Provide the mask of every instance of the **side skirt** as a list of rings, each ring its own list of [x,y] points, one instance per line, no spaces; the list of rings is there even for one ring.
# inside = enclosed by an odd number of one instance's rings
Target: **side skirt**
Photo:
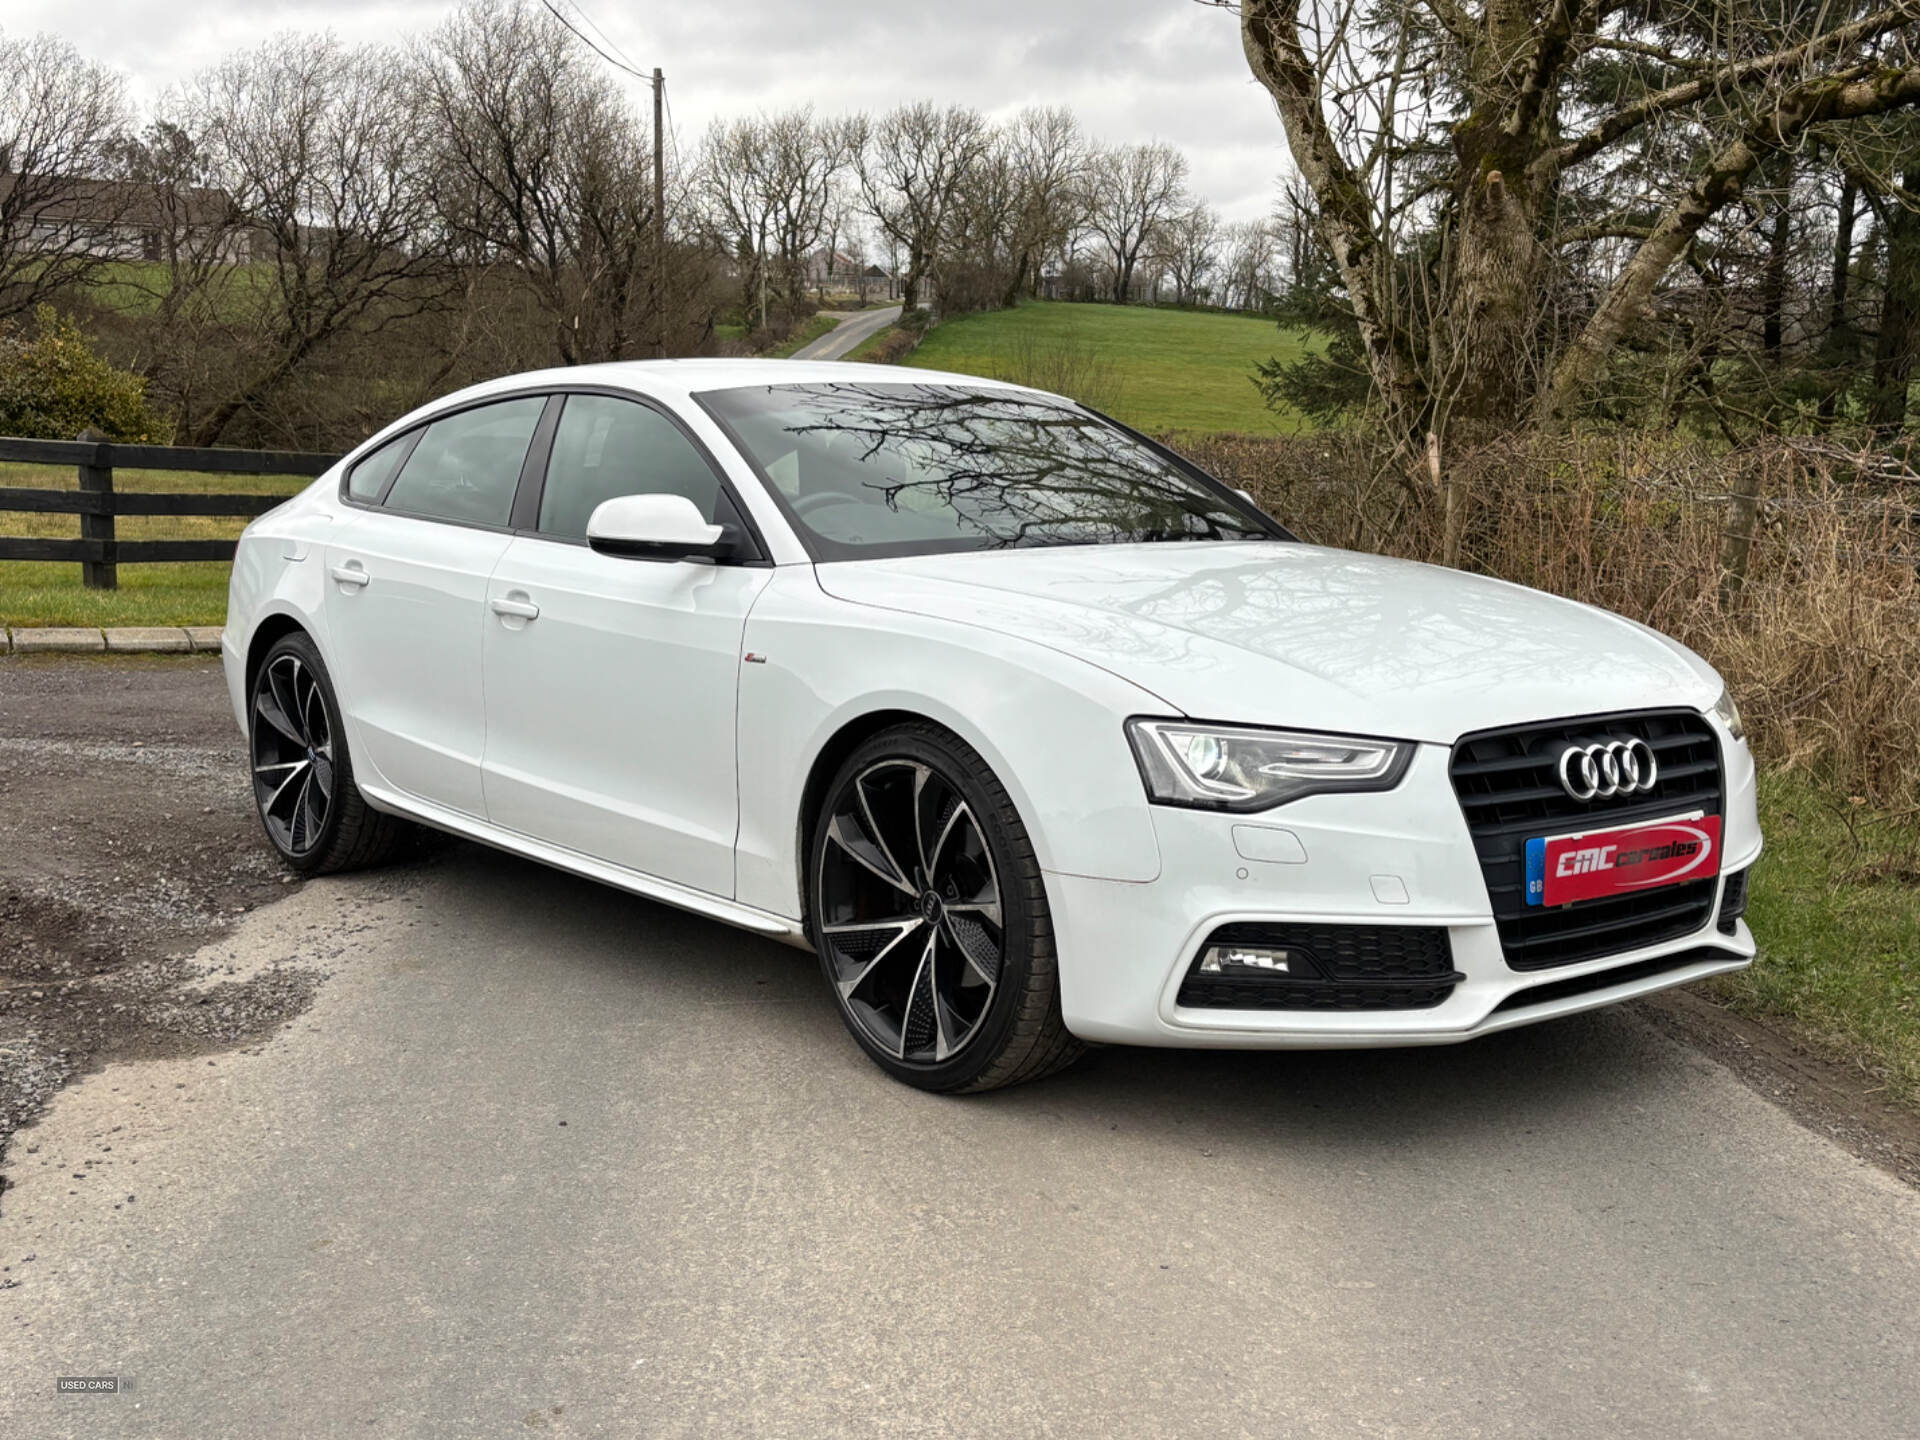
[[[358,776],[354,777],[364,797],[377,808],[420,823],[603,884],[810,950],[801,922],[706,893],[664,879],[635,872],[419,799],[368,784]]]

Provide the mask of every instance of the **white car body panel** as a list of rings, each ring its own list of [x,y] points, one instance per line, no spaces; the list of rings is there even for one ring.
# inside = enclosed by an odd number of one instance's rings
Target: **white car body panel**
[[[331,650],[325,653],[337,688],[353,718],[352,744],[359,763],[397,790],[465,814],[485,816],[480,770],[484,735],[479,609],[488,577],[512,538],[502,533],[399,516],[346,511],[327,527],[322,559]],[[365,575],[363,583],[347,583],[342,576]]]
[[[775,571],[762,568],[634,561],[598,554],[582,545],[522,536],[513,539],[486,586],[488,599],[538,603],[537,619],[488,613],[483,621],[485,694],[484,813],[492,824],[723,898],[734,894],[734,844],[739,822],[735,707],[745,616]]]
[[[745,648],[768,659],[742,670],[740,900],[770,911],[799,916],[800,838],[796,823],[803,788],[816,758],[843,727],[877,711],[905,711],[944,724],[979,751],[1007,787],[1028,828],[1045,870],[1145,882],[1160,873],[1159,853],[1131,751],[1114,716],[1157,705],[1152,695],[1090,665],[1048,656],[1036,667],[1032,646],[946,621],[903,616],[836,601],[822,590],[810,566],[782,571],[749,620]]]
[[[1013,549],[821,565],[822,584],[829,592],[864,604],[966,620],[1114,670],[1195,718],[1449,743],[1463,733],[1521,720],[1628,710],[1658,704],[1710,707],[1721,688],[1704,665],[1661,637],[1608,613],[1499,581],[1425,565],[1303,545],[1215,543]]]
[[[888,367],[704,360],[579,368],[494,381],[395,421],[349,460],[455,402],[586,386],[646,396],[675,413],[722,469],[763,544],[765,563],[739,567],[620,559],[552,539],[402,517],[342,502],[343,465],[246,530],[235,562],[223,648],[235,715],[246,726],[248,663],[283,626],[306,629],[333,673],[362,790],[380,808],[742,927],[803,944],[801,804],[837,737],[879,715],[914,714],[952,730],[982,755],[1006,787],[1031,837],[1052,909],[1066,1025],[1085,1039],[1159,1045],[1262,1047],[1449,1043],[1740,967],[1754,951],[1744,922],[1636,951],[1522,974],[1507,967],[1448,763],[1454,741],[1479,728],[1648,709],[1710,709],[1722,685],[1698,656],[1630,620],[1518,587],[1436,568],[1288,543],[1169,544],[1003,550],[817,564],[753,468],[693,397],[707,390],[775,383],[904,379]],[[1176,1003],[1181,980],[1217,924],[1270,919],[1445,926],[1463,982],[1435,1009],[1361,1012],[1191,1010]],[[1122,724],[1139,714],[1378,736],[1420,743],[1398,787],[1377,793],[1316,795],[1252,815],[1149,805]],[[1761,850],[1752,755],[1713,717],[1722,755],[1723,872],[1749,866]],[[1664,955],[1685,964],[1574,994],[1525,992]],[[342,586],[332,570],[358,563],[370,577],[364,589]],[[493,613],[493,600],[538,605],[536,619]]]

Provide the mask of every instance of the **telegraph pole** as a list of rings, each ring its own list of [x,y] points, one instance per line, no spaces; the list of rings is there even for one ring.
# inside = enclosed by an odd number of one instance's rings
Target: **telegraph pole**
[[[665,357],[665,311],[667,299],[665,280],[666,252],[665,223],[664,126],[664,76],[661,68],[655,67],[652,75],[653,99],[653,233],[655,302],[654,307],[655,333],[653,352],[656,358]]]

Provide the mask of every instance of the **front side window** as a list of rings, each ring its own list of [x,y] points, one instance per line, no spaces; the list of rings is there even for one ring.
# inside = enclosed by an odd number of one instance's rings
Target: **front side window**
[[[387,494],[386,508],[420,517],[500,527],[507,526],[526,451],[547,400],[538,395],[474,407],[430,423]]]
[[[541,499],[538,527],[541,533],[558,538],[584,539],[592,512],[606,500],[634,494],[678,494],[690,499],[709,523],[733,523],[732,507],[724,501],[721,482],[703,456],[670,419],[647,406],[611,396],[568,395],[555,437]]]
[[[775,491],[822,559],[837,559],[1005,547],[1282,538],[1282,532],[1233,494],[1196,476],[1153,447],[1085,411],[1042,398],[1002,390],[931,384],[847,383],[764,386],[709,392],[698,398],[724,424]]]

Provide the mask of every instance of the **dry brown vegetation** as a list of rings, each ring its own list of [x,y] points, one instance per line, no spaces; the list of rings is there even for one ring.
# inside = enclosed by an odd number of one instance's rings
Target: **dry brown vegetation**
[[[1668,437],[1642,433],[1598,437],[1525,435],[1455,456],[1455,484],[1462,503],[1461,566],[1605,607],[1672,635],[1702,654],[1728,678],[1761,755],[1777,768],[1796,768],[1883,813],[1920,806],[1920,477],[1899,457],[1865,457],[1801,442],[1770,440],[1729,452]],[[1182,437],[1179,447],[1214,473],[1246,489],[1305,539],[1437,562],[1445,546],[1444,506],[1430,490],[1376,464],[1374,448],[1358,435],[1319,434],[1284,438]],[[1759,502],[1743,584],[1724,565],[1742,490],[1756,491]]]

